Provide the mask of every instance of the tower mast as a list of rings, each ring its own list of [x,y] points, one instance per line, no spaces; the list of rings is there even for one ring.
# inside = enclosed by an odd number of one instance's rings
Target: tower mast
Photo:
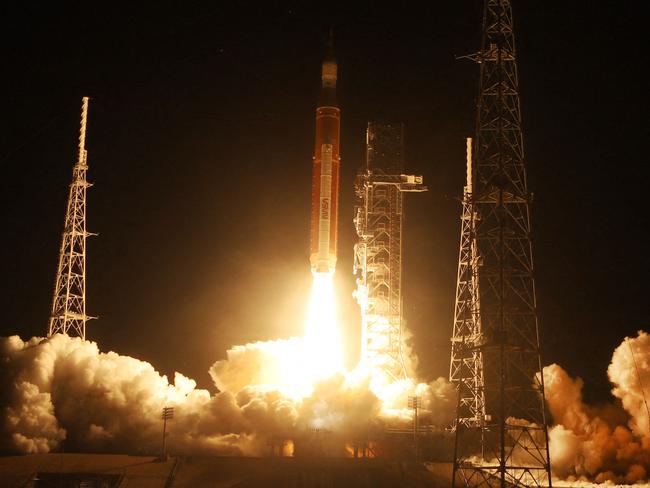
[[[453,486],[551,486],[543,378],[540,355],[529,214],[529,195],[526,179],[512,10],[510,0],[485,0],[481,52],[470,57],[480,65],[480,80],[474,148],[463,204],[462,232],[450,374],[450,380],[456,384],[459,393],[453,473]]]
[[[457,421],[468,427],[478,427],[485,416],[485,400],[481,390],[483,386],[483,359],[479,348],[471,348],[467,345],[479,341],[481,332],[478,278],[478,259],[475,235],[477,217],[472,200],[473,187],[472,174],[472,138],[467,138],[467,174],[462,203],[461,230],[455,305],[454,314],[454,324],[452,340],[452,353],[450,367],[450,381],[456,385],[458,390],[458,404]]]
[[[86,189],[92,185],[86,180],[87,164],[87,153],[85,146],[88,104],[89,98],[83,97],[82,102],[80,130],[77,161],[73,169],[72,183],[70,184],[66,215],[60,250],[51,312],[48,329],[48,337],[58,333],[73,335],[85,339],[86,331],[86,321],[90,318],[86,314],[86,238],[91,234],[86,231]]]

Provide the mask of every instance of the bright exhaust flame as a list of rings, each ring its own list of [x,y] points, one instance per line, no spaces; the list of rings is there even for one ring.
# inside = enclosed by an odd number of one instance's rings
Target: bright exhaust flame
[[[312,380],[322,379],[343,371],[343,360],[341,340],[336,318],[336,308],[335,304],[333,274],[327,273],[314,273],[306,326],[305,343],[305,360],[304,367]]]
[[[218,388],[222,391],[236,392],[246,388],[253,388],[259,392],[267,392],[278,391],[296,401],[300,401],[313,394],[316,384],[339,373],[345,374],[343,363],[342,345],[336,315],[333,275],[328,273],[314,273],[308,309],[305,319],[305,332],[302,338],[295,337],[234,346],[227,351],[227,360],[217,362],[210,371]]]

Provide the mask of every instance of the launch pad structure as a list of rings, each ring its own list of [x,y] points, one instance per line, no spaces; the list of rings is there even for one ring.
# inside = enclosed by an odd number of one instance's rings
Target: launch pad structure
[[[86,316],[86,238],[94,234],[88,232],[86,228],[86,189],[93,185],[86,180],[86,173],[88,169],[87,152],[85,145],[89,97],[83,97],[82,104],[80,130],[77,161],[73,169],[72,181],[70,185],[64,228],[62,236],[51,311],[48,328],[47,337],[60,333],[81,337],[85,341],[86,331],[86,322],[92,317]]]
[[[390,124],[368,122],[366,134],[366,153],[365,162],[355,181],[356,202],[354,222],[358,238],[354,248],[354,272],[357,277],[355,296],[361,308],[362,322],[361,361],[366,367],[379,370],[388,375],[391,380],[405,379],[408,373],[403,358],[402,263],[404,212],[404,193],[426,192],[422,176],[404,175],[404,124]]]
[[[468,144],[467,179],[464,194],[454,322],[451,353],[450,380],[457,388],[458,396],[452,486],[478,487],[551,486],[551,475],[545,406],[543,374],[541,364],[529,212],[530,195],[527,187],[512,10],[510,0],[485,0],[481,52],[468,57],[480,65],[480,77],[475,140]]]

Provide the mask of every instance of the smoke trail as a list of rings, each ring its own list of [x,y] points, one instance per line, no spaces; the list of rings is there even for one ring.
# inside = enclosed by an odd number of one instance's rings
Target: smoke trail
[[[226,359],[215,363],[209,371],[220,391],[214,394],[198,388],[193,380],[176,372],[173,383],[158,373],[151,364],[112,352],[102,353],[95,343],[62,335],[56,335],[48,339],[34,338],[24,342],[17,336],[0,338],[0,389],[0,448],[3,452],[42,453],[60,449],[79,452],[157,453],[160,445],[161,427],[160,414],[163,406],[175,406],[175,418],[168,424],[169,444],[173,452],[180,454],[262,455],[268,453],[269,443],[274,438],[298,438],[313,429],[328,431],[331,442],[330,454],[343,454],[343,443],[371,426],[410,420],[405,398],[416,391],[424,397],[424,409],[432,409],[432,418],[445,419],[453,411],[449,385],[442,379],[428,385],[411,382],[392,386],[394,390],[383,401],[371,390],[369,377],[337,374],[312,384],[309,391],[296,391],[292,376],[287,371],[300,369],[301,340],[297,339],[254,343],[229,349]]]
[[[650,437],[648,433],[648,418],[643,399],[644,393],[641,385],[647,385],[650,378],[650,336],[641,330],[637,337],[624,342],[614,351],[608,371],[609,378],[614,386],[612,393],[621,403],[594,407],[584,404],[582,397],[583,382],[580,378],[572,379],[557,363],[544,368],[546,395],[550,411],[556,423],[549,433],[553,472],[558,478],[572,482],[579,481],[625,483],[637,483],[647,480],[650,467]],[[630,349],[634,350],[638,368],[638,376]]]

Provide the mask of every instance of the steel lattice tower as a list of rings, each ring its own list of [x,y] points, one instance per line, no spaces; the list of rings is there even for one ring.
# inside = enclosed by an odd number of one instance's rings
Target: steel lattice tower
[[[464,343],[473,343],[479,341],[481,332],[478,278],[478,259],[476,241],[473,237],[475,233],[476,214],[473,209],[472,198],[472,138],[467,138],[467,183],[464,189],[462,205],[460,247],[455,308],[454,333],[452,339],[452,352],[450,368],[450,379],[458,386],[462,378],[465,389],[459,390],[458,421],[467,426],[477,426],[485,416],[485,404],[483,395],[479,391],[483,384],[483,374],[482,357],[479,349],[475,348],[462,352],[456,349]]]
[[[361,308],[362,322],[362,342],[361,361],[368,367],[383,372],[389,381],[407,378],[407,372],[402,355],[403,340],[402,331],[402,243],[404,214],[403,209],[403,192],[426,192],[426,188],[422,183],[422,176],[403,175],[403,124],[383,124],[369,121],[366,134],[366,161],[355,182],[355,191],[357,199],[354,222],[358,237],[355,247],[354,271],[357,277],[357,288],[355,296]]]
[[[91,234],[86,231],[86,190],[92,185],[86,180],[87,164],[87,153],[85,146],[87,115],[89,97],[83,97],[82,102],[80,131],[77,162],[73,169],[72,183],[70,184],[66,215],[59,256],[54,293],[48,331],[48,337],[58,333],[78,336],[85,340],[86,323],[89,318],[86,314],[86,238]]]
[[[469,150],[468,181],[464,194],[461,238],[450,376],[459,393],[453,473],[453,486],[551,486],[543,379],[540,356],[528,202],[530,198],[526,180],[511,1],[507,0],[485,0],[481,52],[470,57],[480,64],[480,78],[474,156]]]

